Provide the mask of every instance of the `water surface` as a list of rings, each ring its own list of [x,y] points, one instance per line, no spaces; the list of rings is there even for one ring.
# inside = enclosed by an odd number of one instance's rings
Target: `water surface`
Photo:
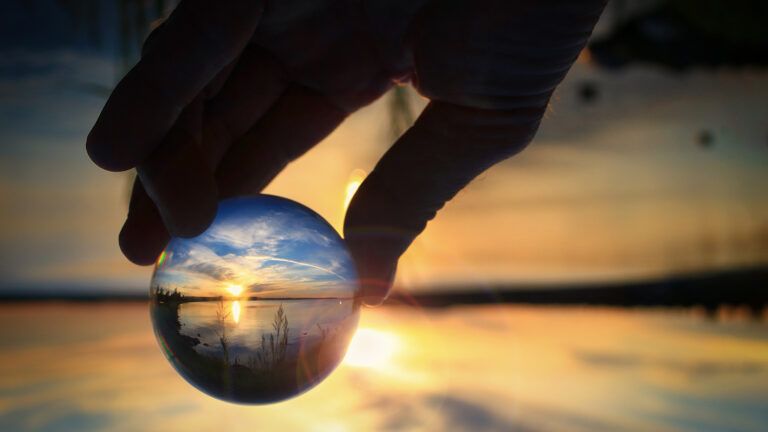
[[[365,344],[354,338],[351,355],[326,380],[299,397],[273,405],[253,407],[224,403],[201,393],[184,381],[163,357],[153,336],[146,303],[81,305],[36,304],[0,305],[0,430],[154,431],[159,430],[295,431],[394,430],[655,431],[765,431],[768,427],[768,324],[727,314],[716,320],[692,311],[496,306],[428,310],[388,307],[362,310],[359,333],[375,336]]]
[[[151,314],[156,335],[166,357],[182,376],[199,389],[224,400],[241,403],[259,403],[274,402],[306,391],[326,377],[341,360],[358,321],[359,304],[348,298],[284,299],[230,299],[178,302],[154,298],[151,304]]]

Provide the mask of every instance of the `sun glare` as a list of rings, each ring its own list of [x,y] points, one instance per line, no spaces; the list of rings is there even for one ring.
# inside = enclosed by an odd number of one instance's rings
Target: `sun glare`
[[[353,197],[365,178],[367,174],[366,172],[360,169],[355,169],[350,175],[346,188],[345,192],[344,207],[345,212],[348,207]]]
[[[239,285],[229,285],[226,289],[231,295],[237,297],[241,295],[243,291],[243,287]]]
[[[391,364],[391,360],[393,356],[399,349],[399,342],[397,338],[394,334],[368,328],[360,328],[353,337],[346,355],[344,359],[344,363],[351,366],[382,370],[388,368]]]

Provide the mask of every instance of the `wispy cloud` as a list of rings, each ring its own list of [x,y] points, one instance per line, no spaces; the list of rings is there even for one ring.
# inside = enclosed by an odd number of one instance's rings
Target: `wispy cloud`
[[[214,294],[219,293],[226,283],[245,286],[250,293],[277,293],[303,295],[312,295],[322,291],[326,295],[344,295],[349,293],[354,277],[353,266],[341,239],[320,219],[310,214],[271,211],[260,208],[250,211],[242,210],[237,204],[224,209],[223,213],[206,233],[194,239],[176,239],[169,246],[173,253],[156,277],[157,283]]]
[[[262,257],[251,257],[253,258],[262,260],[262,262],[272,261],[277,262],[284,262],[298,265],[307,267],[321,271],[335,276],[342,280],[345,280],[345,277],[331,270],[331,269],[308,263],[300,261],[283,258],[275,257],[264,256]]]

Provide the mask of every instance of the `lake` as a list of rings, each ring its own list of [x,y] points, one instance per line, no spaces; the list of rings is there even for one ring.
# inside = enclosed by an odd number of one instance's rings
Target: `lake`
[[[721,313],[716,319],[696,310],[535,307],[497,305],[429,310],[405,307],[364,308],[350,351],[338,369],[313,389],[286,402],[261,406],[241,406],[215,400],[190,386],[167,362],[153,335],[146,302],[81,304],[47,303],[3,304],[0,309],[0,430],[108,430],[112,431],[175,430],[277,431],[432,430],[610,431],[617,430],[694,431],[710,430],[761,431],[768,429],[768,323],[736,313]]]
[[[280,401],[308,390],[328,375],[341,361],[358,322],[359,304],[351,298],[230,299],[195,301],[178,301],[155,298],[151,303],[151,314],[157,338],[167,358],[178,372],[193,385],[217,398],[238,403],[264,403]]]
[[[224,322],[230,343],[234,347],[258,346],[262,336],[273,333],[273,318],[277,310],[282,307],[285,311],[286,321],[288,325],[287,342],[290,347],[295,347],[305,341],[319,339],[324,332],[337,331],[339,326],[347,327],[358,323],[352,299],[333,299],[267,300],[250,300],[214,302],[189,302],[181,305],[179,316],[182,327],[182,334],[200,338],[201,343],[195,348],[201,353],[213,353],[219,343],[221,327],[217,313],[223,308]],[[238,359],[238,354],[234,353],[233,360]]]

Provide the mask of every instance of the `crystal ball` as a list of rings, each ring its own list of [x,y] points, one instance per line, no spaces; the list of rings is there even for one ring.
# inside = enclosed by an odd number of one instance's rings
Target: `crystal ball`
[[[231,402],[253,404],[276,402],[295,396],[313,387],[330,374],[343,358],[358,321],[360,305],[356,272],[347,248],[337,232],[320,216],[308,208],[290,200],[273,196],[261,195],[227,200],[220,203],[214,222],[205,232],[194,238],[173,238],[157,260],[150,288],[150,311],[156,337],[169,362],[192,385],[211,396]]]

